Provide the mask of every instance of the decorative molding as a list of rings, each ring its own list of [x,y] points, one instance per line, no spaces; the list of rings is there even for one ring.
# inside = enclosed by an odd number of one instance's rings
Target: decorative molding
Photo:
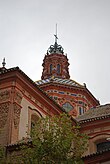
[[[90,133],[94,133],[95,129],[90,129]]]
[[[14,104],[14,127],[17,128],[18,128],[20,119],[21,107],[20,107],[16,104]]]
[[[106,128],[102,127],[101,126],[100,131],[104,131],[104,129]]]
[[[15,99],[14,100],[19,104],[21,104],[22,99],[22,95],[18,92],[16,92],[15,95]]]
[[[32,96],[30,94],[28,95],[29,99],[32,99]]]
[[[5,90],[5,91],[0,92],[0,102],[3,102],[9,100],[10,96],[10,91],[9,90]]]
[[[9,105],[11,104],[8,103],[2,103],[4,104],[0,104],[0,128],[4,128],[5,125],[7,121],[9,109]]]
[[[31,108],[29,105],[28,108],[30,111],[34,112],[38,115],[39,119],[41,117],[43,117],[41,113],[40,114],[40,110],[39,112],[36,108]]]

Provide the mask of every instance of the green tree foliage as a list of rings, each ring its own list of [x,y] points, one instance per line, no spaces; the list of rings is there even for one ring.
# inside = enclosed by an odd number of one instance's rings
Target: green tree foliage
[[[78,126],[73,126],[73,122],[71,118],[65,114],[63,114],[59,116],[48,117],[39,119],[36,125],[33,127],[31,135],[32,139],[32,144],[31,142],[30,147],[28,144],[20,147],[20,156],[18,155],[16,156],[16,160],[18,163],[29,164],[82,164],[81,157],[87,147],[87,137],[85,134],[81,134]]]
[[[0,162],[1,164],[5,162],[6,159],[5,154],[5,148],[1,146],[0,147]]]

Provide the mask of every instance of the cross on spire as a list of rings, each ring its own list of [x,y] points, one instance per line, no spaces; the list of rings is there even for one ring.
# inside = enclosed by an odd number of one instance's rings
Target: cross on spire
[[[60,54],[58,53],[63,54],[64,53],[63,50],[62,46],[57,44],[57,38],[58,40],[57,33],[57,23],[56,26],[56,34],[54,34],[55,40],[55,41],[54,45],[51,45],[48,50],[47,56],[49,52],[49,54],[56,53]]]
[[[57,43],[57,38],[58,40],[57,33],[57,23],[56,25],[56,34],[54,34],[55,38],[55,43]]]
[[[4,57],[2,64],[2,65],[4,68],[6,64],[5,59]]]

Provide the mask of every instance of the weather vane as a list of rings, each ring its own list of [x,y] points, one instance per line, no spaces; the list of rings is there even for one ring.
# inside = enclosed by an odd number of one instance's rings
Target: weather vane
[[[5,59],[4,57],[2,64],[4,68],[6,64]]]
[[[57,38],[58,40],[57,33],[57,23],[56,25],[56,34],[54,35],[55,37],[55,43],[57,43]]]
[[[49,54],[55,53],[59,53],[62,54],[64,53],[63,50],[62,46],[57,44],[57,38],[58,40],[57,33],[57,23],[56,25],[56,34],[54,34],[55,38],[55,44],[50,46],[47,52],[47,56],[49,52]]]

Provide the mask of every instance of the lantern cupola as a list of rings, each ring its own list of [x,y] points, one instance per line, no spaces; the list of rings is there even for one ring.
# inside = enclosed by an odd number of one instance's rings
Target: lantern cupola
[[[57,43],[58,38],[57,35],[57,31],[55,35],[54,34],[55,38],[55,42],[54,45],[52,45],[48,48],[47,53],[44,58],[42,66],[43,66],[43,70],[41,79],[44,80],[44,79],[48,79],[52,77],[52,78],[55,77],[59,78],[68,79],[70,78],[69,71],[69,67],[68,69],[69,64],[68,59],[66,54],[64,54],[64,50],[62,46]]]

